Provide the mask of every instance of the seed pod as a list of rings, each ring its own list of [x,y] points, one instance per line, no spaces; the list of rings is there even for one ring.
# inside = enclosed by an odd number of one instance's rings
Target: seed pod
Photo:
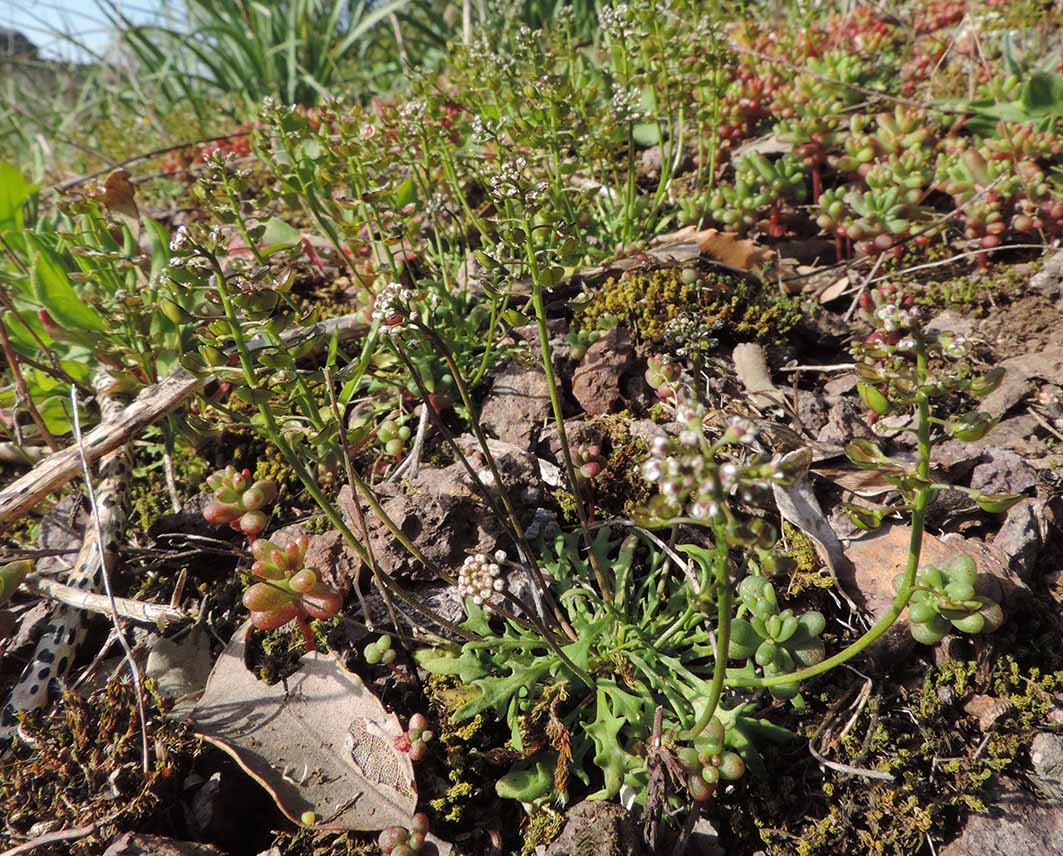
[[[857,388],[858,392],[863,402],[870,410],[879,415],[884,415],[888,413],[890,409],[890,405],[889,401],[883,393],[877,388],[866,383],[858,383]]]

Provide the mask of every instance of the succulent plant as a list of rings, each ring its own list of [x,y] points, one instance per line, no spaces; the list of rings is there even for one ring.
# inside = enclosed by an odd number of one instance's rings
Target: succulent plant
[[[425,840],[429,830],[429,822],[426,814],[419,812],[412,817],[409,829],[399,826],[390,826],[381,831],[377,843],[384,856],[414,856],[418,854],[430,856],[438,851],[435,845]]]
[[[788,674],[801,667],[813,665],[822,661],[825,655],[824,643],[820,637],[826,625],[824,616],[817,611],[809,611],[798,616],[790,608],[780,611],[774,586],[763,577],[748,576],[739,585],[739,597],[750,618],[734,618],[731,629],[730,656],[736,659],[752,658],[768,677]],[[777,698],[792,698],[799,692],[799,683],[772,686],[771,693]]]
[[[395,746],[401,751],[408,753],[412,762],[417,763],[424,759],[427,751],[427,744],[433,740],[435,735],[428,727],[428,720],[423,714],[417,713],[410,717],[407,731],[395,739]]]
[[[249,468],[239,472],[231,465],[214,473],[207,478],[206,483],[213,491],[213,499],[203,511],[204,519],[215,525],[229,524],[232,528],[245,534],[252,539],[264,530],[267,524],[267,517],[261,509],[277,497],[277,484],[271,480],[253,481]]]
[[[791,201],[803,201],[805,194],[806,171],[803,164],[791,155],[786,155],[773,162],[756,152],[743,156],[735,164],[735,177],[733,185],[721,184],[710,199],[711,217],[733,231],[744,231],[756,223],[765,212],[770,212],[769,233],[776,237],[782,234],[778,218],[781,204]]]
[[[676,753],[679,762],[687,773],[687,787],[692,799],[698,802],[707,801],[714,793],[720,780],[734,781],[744,776],[746,765],[739,754],[724,749],[725,728],[721,720],[713,717],[702,733],[693,742],[693,746],[679,748]]]
[[[300,536],[281,547],[266,539],[258,539],[252,544],[251,551],[255,560],[252,566],[252,573],[263,580],[252,585],[243,595],[243,604],[250,610],[253,625],[260,630],[274,629],[295,620],[305,621],[307,617],[326,619],[334,617],[342,605],[340,594],[321,581],[313,571],[302,566],[309,542],[307,536]]]
[[[373,642],[367,644],[363,650],[363,655],[368,665],[372,665],[383,664],[387,666],[393,665],[397,658],[397,653],[392,647],[392,640],[389,635],[385,634],[379,637]]]
[[[908,605],[908,614],[912,636],[919,642],[928,645],[937,644],[952,628],[970,634],[991,633],[1000,627],[1004,619],[1001,607],[990,598],[975,593],[977,565],[969,555],[962,554],[940,565],[923,567],[917,578],[916,586]],[[894,580],[895,589],[899,587],[901,576]]]

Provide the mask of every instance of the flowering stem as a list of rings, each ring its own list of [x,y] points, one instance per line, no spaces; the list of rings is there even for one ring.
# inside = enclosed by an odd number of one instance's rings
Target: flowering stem
[[[532,302],[535,313],[543,366],[567,477],[574,496],[574,503],[580,522],[590,560],[603,600],[612,600],[612,591],[606,580],[597,556],[593,550],[588,521],[584,507],[579,495],[578,480],[566,432],[557,381],[553,369],[545,307],[543,299],[541,274],[532,241],[532,224],[525,221],[526,251],[532,276]]]
[[[915,588],[924,532],[926,510],[934,487],[928,486],[917,489],[912,506],[912,522],[907,564],[897,595],[882,618],[862,636],[845,649],[813,666],[783,675],[761,678],[738,676],[728,680],[729,686],[768,687],[802,681],[822,674],[850,660],[864,651],[886,633],[904,610]],[[925,388],[927,368],[926,354],[921,351],[917,354],[916,375],[918,390],[916,394],[918,421],[918,457],[916,471],[922,484],[928,481],[931,449],[929,397]]]
[[[733,598],[728,570],[728,554],[725,536],[726,523],[718,522],[714,524],[714,536],[715,540],[713,562],[717,602],[716,658],[706,706],[693,726],[685,733],[681,735],[681,739],[693,739],[701,733],[712,719],[718,706],[725,684],[726,672],[730,643]]]
[[[344,521],[334,505],[328,500],[295,451],[284,437],[268,404],[259,402],[258,411],[262,418],[266,433],[330,523],[337,530],[366,566],[370,566],[370,558],[365,548]],[[236,314],[220,264],[212,254],[206,254],[214,269],[216,288],[230,331],[246,383],[251,390],[260,389],[254,365],[241,323]],[[383,574],[380,579],[390,592],[416,612],[461,637],[474,640],[478,637],[418,603]]]

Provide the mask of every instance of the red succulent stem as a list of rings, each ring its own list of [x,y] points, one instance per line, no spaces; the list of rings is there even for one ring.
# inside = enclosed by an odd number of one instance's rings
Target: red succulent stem
[[[301,632],[307,653],[311,653],[316,651],[316,644],[312,629],[306,615],[300,606],[300,610],[296,617],[296,622]]]

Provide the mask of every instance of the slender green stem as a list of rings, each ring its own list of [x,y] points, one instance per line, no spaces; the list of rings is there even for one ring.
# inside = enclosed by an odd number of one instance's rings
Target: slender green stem
[[[706,706],[693,726],[685,733],[679,736],[685,740],[695,738],[704,730],[714,715],[720,701],[724,687],[729,656],[732,614],[732,589],[728,569],[728,555],[724,523],[716,523],[714,527],[714,548],[713,565],[717,602],[716,655],[713,674]]]
[[[258,408],[267,434],[301,482],[304,488],[321,510],[327,519],[366,565],[370,566],[370,558],[365,548],[351,530],[335,507],[324,494],[317,483],[283,435],[272,411],[266,403],[259,403]],[[246,382],[252,390],[259,388],[253,361],[238,317],[233,306],[223,272],[215,257],[208,255],[214,271],[217,290],[234,343]],[[380,578],[388,590],[416,612],[461,637],[470,640],[481,638],[418,603],[384,574]]]
[[[557,380],[554,373],[544,301],[541,274],[532,241],[532,224],[525,221],[526,252],[532,276],[532,302],[535,313],[543,367],[567,477],[573,492],[574,503],[588,551],[588,555],[603,600],[611,600],[612,592],[593,549],[587,514],[579,495],[578,480],[567,435]]]
[[[864,651],[887,632],[904,610],[915,588],[924,532],[926,510],[934,487],[918,488],[912,507],[911,532],[907,563],[897,595],[882,618],[862,636],[845,649],[815,665],[788,674],[762,678],[739,676],[727,679],[728,686],[768,687],[802,681],[822,674],[850,660]],[[920,390],[916,393],[918,421],[918,457],[916,473],[925,482],[929,476],[931,444],[929,398],[925,388],[926,376],[926,355],[920,352],[917,356],[917,380]]]

